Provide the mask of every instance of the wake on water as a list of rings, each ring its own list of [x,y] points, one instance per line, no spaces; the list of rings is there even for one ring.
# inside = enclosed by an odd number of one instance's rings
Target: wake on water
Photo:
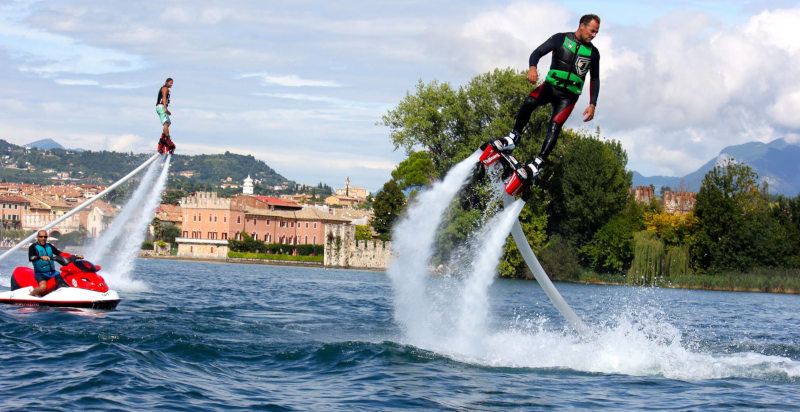
[[[680,330],[650,311],[613,307],[608,309],[609,317],[602,325],[595,325],[588,336],[577,335],[569,328],[552,330],[546,317],[518,319],[514,324],[492,328],[489,321],[489,289],[497,274],[496,268],[509,232],[524,204],[518,199],[489,220],[457,255],[471,259],[468,263],[453,265],[467,270],[454,276],[431,276],[429,269],[436,234],[447,208],[460,189],[466,184],[480,153],[476,152],[452,168],[443,180],[417,196],[393,230],[394,257],[387,271],[394,289],[395,318],[401,329],[405,343],[436,352],[463,362],[495,367],[566,368],[584,372],[654,376],[687,380],[715,379],[733,377],[763,378],[777,375],[792,379],[800,378],[800,363],[785,357],[764,355],[752,352],[715,354],[689,349],[683,342]]]

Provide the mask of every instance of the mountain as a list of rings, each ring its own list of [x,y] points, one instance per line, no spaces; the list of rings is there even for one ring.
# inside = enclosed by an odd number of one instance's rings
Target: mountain
[[[59,149],[66,150],[64,147],[52,139],[43,139],[32,142],[24,145],[28,147],[42,149],[42,150]]]
[[[723,164],[731,160],[748,165],[756,172],[761,180],[768,182],[770,194],[781,194],[794,197],[800,192],[800,151],[800,145],[790,143],[783,139],[778,139],[769,143],[751,142],[739,145],[729,146],[721,150],[718,156],[710,160],[695,171],[682,177],[656,176],[646,177],[634,171],[633,186],[647,186],[652,184],[657,190],[663,186],[668,186],[674,190],[687,190],[695,192],[699,191],[704,176],[718,164]]]
[[[0,139],[0,180],[4,182],[14,182],[44,184],[50,184],[63,179],[55,175],[59,172],[67,172],[71,181],[77,184],[111,184],[149,158],[153,154],[139,154],[102,151],[75,151],[58,148],[44,150],[32,147],[28,150]],[[236,185],[241,185],[244,178],[249,175],[256,181],[255,192],[260,195],[269,195],[281,190],[294,190],[297,184],[285,178],[262,161],[256,159],[251,155],[243,155],[226,152],[222,154],[189,156],[185,155],[173,155],[167,188],[179,188],[186,191],[205,190],[215,190],[228,185],[230,192],[241,191]]]

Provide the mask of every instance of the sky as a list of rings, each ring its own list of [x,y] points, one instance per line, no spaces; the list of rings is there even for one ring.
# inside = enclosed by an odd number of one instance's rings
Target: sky
[[[154,107],[157,92],[168,76],[175,79],[171,92],[172,136],[179,154],[250,153],[290,180],[313,185],[321,182],[340,189],[349,176],[352,185],[378,191],[407,153],[393,148],[389,128],[378,123],[419,82],[446,82],[457,87],[494,68],[527,69],[530,52],[555,32],[576,31],[581,14],[596,13],[603,19],[594,43],[600,52],[600,92],[594,121],[583,123],[580,114],[589,102],[585,92],[565,127],[601,130],[601,137],[620,141],[629,155],[628,168],[646,175],[682,176],[697,169],[727,146],[753,141],[768,142],[781,138],[800,145],[800,78],[796,67],[800,61],[800,5],[795,1],[776,0],[740,1],[503,1],[495,0],[279,1],[201,0],[88,2],[79,0],[31,1],[0,0],[0,138],[19,145],[50,137],[68,148],[137,152],[154,151],[161,129]],[[539,63],[540,73],[549,66],[549,55]]]

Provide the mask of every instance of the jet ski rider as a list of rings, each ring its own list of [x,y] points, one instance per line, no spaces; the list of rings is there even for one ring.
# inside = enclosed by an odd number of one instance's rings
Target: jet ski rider
[[[53,245],[47,241],[48,234],[45,230],[40,230],[37,235],[37,241],[29,247],[29,261],[32,262],[35,280],[38,282],[38,286],[32,290],[30,294],[34,296],[43,296],[47,288],[47,281],[55,277],[57,282],[64,284],[63,280],[60,276],[60,272],[56,271],[54,261],[63,258],[68,258],[72,255],[60,251]],[[83,255],[73,255],[81,260]]]

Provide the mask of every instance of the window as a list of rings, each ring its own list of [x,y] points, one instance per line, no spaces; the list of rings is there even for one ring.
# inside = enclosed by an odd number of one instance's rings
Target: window
[[[291,227],[294,228],[295,226],[295,222],[293,222],[295,221],[291,222]]]
[[[214,218],[214,222],[217,222],[217,219],[218,217],[215,213]]]
[[[265,242],[267,242],[267,243],[271,241],[271,235],[267,234],[265,236]]]
[[[313,244],[317,244],[316,236],[313,236]]]
[[[184,238],[188,237],[188,231],[183,231],[183,236]]]
[[[223,218],[223,223],[227,223],[227,215],[224,215]]]
[[[317,222],[314,222],[313,224],[313,228],[316,229],[317,227]]]
[[[270,224],[270,219],[267,219],[266,221],[266,225],[269,226]]]
[[[307,221],[305,224],[305,228],[309,228],[309,224]]]
[[[227,232],[223,232],[222,234],[222,238],[223,240],[227,240],[228,239],[227,234]]]
[[[241,223],[241,216],[237,216],[237,223]]]
[[[305,238],[305,242],[303,243],[308,244],[308,237],[306,234]]]

